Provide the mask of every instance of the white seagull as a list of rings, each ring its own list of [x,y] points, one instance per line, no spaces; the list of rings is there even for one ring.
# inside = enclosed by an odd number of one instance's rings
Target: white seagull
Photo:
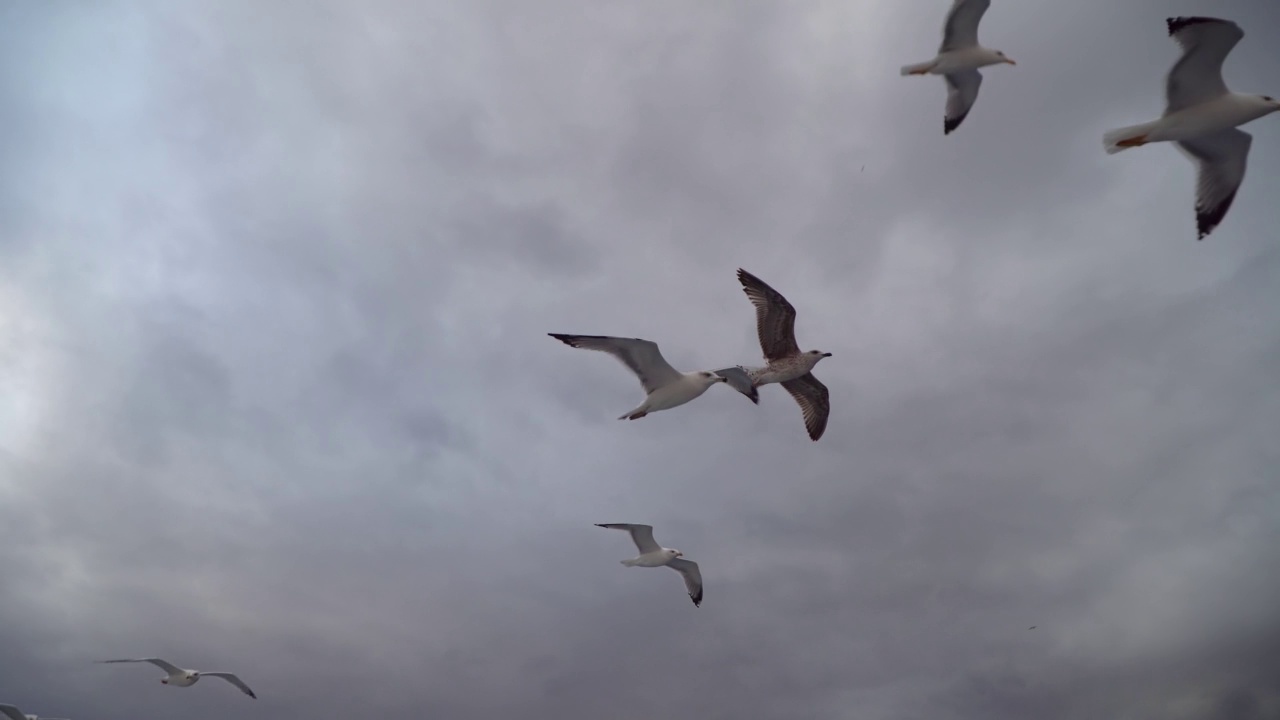
[[[251,689],[234,674],[226,672],[209,672],[180,668],[160,658],[142,658],[138,659],[119,659],[99,661],[101,663],[131,663],[146,662],[157,666],[167,673],[167,677],[160,679],[160,683],[177,687],[190,687],[203,677],[219,677],[234,685],[251,698],[257,697]]]
[[[15,706],[7,704],[0,703],[0,715],[13,720],[68,720],[64,718],[48,718],[41,716],[25,714]]]
[[[978,69],[987,66],[1006,63],[1012,65],[1017,64],[1002,52],[982,47],[978,41],[978,25],[990,5],[990,0],[955,0],[944,24],[943,38],[936,57],[929,61],[901,67],[901,75],[943,75],[948,91],[944,120],[944,135],[949,134],[957,128],[969,113],[977,97],[983,78]]]
[[[702,580],[699,568],[696,562],[685,560],[681,551],[660,546],[654,541],[652,525],[620,523],[599,524],[595,526],[611,529],[625,530],[629,532],[640,553],[638,557],[620,561],[626,567],[669,567],[681,574],[684,580],[688,594],[696,607],[700,606],[703,596]]]
[[[737,367],[749,379],[751,391],[764,384],[779,383],[789,392],[800,406],[807,431],[812,440],[816,441],[824,434],[830,410],[828,389],[811,372],[818,362],[833,354],[816,350],[800,351],[794,333],[796,310],[782,295],[758,278],[743,269],[738,269],[737,275],[745,293],[756,309],[757,332],[762,351],[767,363],[765,367]]]
[[[662,356],[656,343],[644,339],[601,336],[548,333],[571,347],[606,352],[623,362],[639,379],[648,397],[637,407],[617,419],[639,419],[650,413],[673,408],[687,403],[701,395],[714,384],[728,381],[725,377],[711,371],[678,372]]]
[[[1166,19],[1168,33],[1185,51],[1166,77],[1166,108],[1161,119],[1108,131],[1103,136],[1104,148],[1109,155],[1152,142],[1171,141],[1199,166],[1195,204],[1198,240],[1203,240],[1222,221],[1232,204],[1244,177],[1252,136],[1236,127],[1280,110],[1280,102],[1270,96],[1233,93],[1226,86],[1220,73],[1224,59],[1245,34],[1235,22],[1209,17],[1177,17]]]

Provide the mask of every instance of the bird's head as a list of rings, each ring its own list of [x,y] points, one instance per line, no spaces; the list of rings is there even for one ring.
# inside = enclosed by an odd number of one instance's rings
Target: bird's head
[[[832,353],[816,350],[809,350],[806,354],[813,365],[816,365],[821,359],[831,357]]]
[[[1280,111],[1280,101],[1273,97],[1264,95],[1259,95],[1261,101],[1266,104],[1270,112]]]
[[[673,558],[683,557],[683,552],[675,549],[667,549],[666,553]]]
[[[998,51],[994,51],[1000,62],[1005,63],[1016,66],[1016,62],[1012,59],[1008,57],[1001,51],[996,50]]]
[[[727,382],[728,378],[724,377],[712,372],[702,372],[701,375],[708,383]]]

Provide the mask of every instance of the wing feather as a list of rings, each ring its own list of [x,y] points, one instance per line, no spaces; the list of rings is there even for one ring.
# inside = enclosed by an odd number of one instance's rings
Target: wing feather
[[[990,5],[990,0],[956,0],[949,12],[944,24],[942,41],[939,50],[939,54],[958,49],[978,45],[978,25]]]
[[[794,326],[796,315],[795,309],[782,295],[758,278],[745,270],[738,269],[738,278],[743,287],[744,292],[755,307],[757,316],[757,333],[764,356],[768,361],[794,356],[800,353],[794,334]]]
[[[658,388],[680,379],[681,375],[663,358],[656,343],[644,339],[603,336],[547,333],[552,337],[557,339],[572,347],[599,351],[608,353],[624,363],[639,379],[642,386],[646,393],[651,393]]]
[[[700,570],[697,563],[681,558],[676,558],[669,562],[668,566],[680,573],[684,580],[688,594],[696,607],[699,607],[703,597],[703,588]]]
[[[1221,70],[1225,58],[1244,36],[1243,30],[1234,22],[1215,18],[1197,17],[1166,18],[1169,35],[1174,38],[1184,52],[1168,73],[1166,80],[1166,115],[1211,100],[1227,93],[1228,89],[1222,77]]]
[[[624,530],[628,531],[641,554],[645,554],[661,550],[661,546],[657,544],[653,537],[653,526],[642,524],[618,523],[595,524],[603,528]]]
[[[227,681],[237,687],[244,693],[254,699],[258,698],[251,689],[240,679],[235,674],[226,672],[200,672],[201,676],[219,677]]]
[[[816,442],[825,431],[830,410],[829,393],[825,385],[815,378],[811,372],[798,378],[780,383],[793,397],[801,408],[805,425],[811,439]]]
[[[1236,128],[1226,130],[1189,140],[1175,143],[1183,152],[1198,164],[1195,211],[1197,223],[1198,239],[1202,240],[1221,223],[1234,200],[1246,173],[1248,155],[1253,137],[1248,133]]]
[[[977,98],[983,77],[977,69],[962,72],[944,75],[944,79],[948,90],[944,120],[944,135],[948,134],[957,129],[970,112]]]
[[[718,375],[727,379],[727,384],[748,398],[755,404],[759,404],[759,394],[748,373],[740,366],[736,366],[713,371]]]
[[[150,663],[160,668],[171,675],[183,672],[183,669],[176,666],[160,658],[140,658],[138,659],[118,659],[99,661],[102,663],[132,663],[145,662]]]

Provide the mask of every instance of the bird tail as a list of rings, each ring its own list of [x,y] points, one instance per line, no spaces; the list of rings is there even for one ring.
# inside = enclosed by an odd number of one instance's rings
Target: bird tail
[[[1146,144],[1148,135],[1154,127],[1155,122],[1149,122],[1115,129],[1104,133],[1103,138],[1104,147],[1107,154],[1114,154],[1135,147]]]
[[[900,72],[902,76],[917,75],[922,75],[927,74],[929,70],[933,67],[934,61],[930,61],[902,66]]]
[[[637,560],[633,559],[620,560],[621,564],[627,567],[633,567],[637,565]]]

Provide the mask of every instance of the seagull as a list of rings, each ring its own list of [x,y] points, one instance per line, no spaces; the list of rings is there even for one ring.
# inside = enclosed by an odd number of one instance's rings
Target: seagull
[[[25,714],[15,706],[7,704],[0,704],[0,715],[13,720],[68,720],[64,718],[47,718],[40,716]]]
[[[929,61],[901,67],[901,75],[943,75],[948,89],[948,94],[944,117],[944,136],[956,130],[969,113],[977,97],[983,78],[978,68],[999,64],[1017,65],[1001,51],[985,48],[978,43],[978,25],[990,5],[990,0],[955,0],[944,24],[943,39],[935,58]]]
[[[1167,30],[1183,50],[1183,54],[1168,73],[1166,80],[1166,110],[1158,120],[1108,131],[1103,136],[1104,149],[1109,155],[1153,142],[1171,141],[1198,166],[1195,210],[1199,241],[1210,234],[1223,219],[1233,202],[1244,177],[1252,136],[1236,127],[1280,110],[1280,102],[1270,96],[1233,93],[1226,87],[1221,74],[1222,62],[1245,34],[1235,22],[1215,18],[1194,16],[1166,18]]]
[[[737,276],[745,293],[756,309],[757,332],[762,350],[767,363],[765,367],[737,367],[738,372],[749,378],[752,393],[761,385],[778,382],[788,391],[800,406],[808,434],[815,442],[824,434],[830,409],[828,388],[814,377],[811,371],[820,360],[833,354],[816,350],[800,352],[794,333],[796,310],[782,295],[758,278],[743,269],[738,269]],[[733,379],[735,387],[742,381],[727,369],[719,372]]]
[[[683,553],[679,550],[661,547],[654,540],[652,526],[641,524],[617,523],[601,524],[597,523],[596,526],[609,529],[627,530],[641,554],[635,558],[622,560],[621,564],[628,567],[670,567],[682,575],[689,595],[696,607],[700,606],[703,596],[702,582],[699,566],[695,562],[683,559]]]
[[[687,403],[701,395],[715,383],[728,382],[727,378],[714,372],[702,371],[683,373],[676,370],[663,358],[656,343],[645,339],[602,336],[547,333],[571,347],[606,352],[623,362],[638,377],[647,396],[642,404],[617,418],[633,420],[641,418],[652,412],[670,409]]]
[[[142,658],[138,659],[119,659],[99,661],[101,663],[127,663],[148,662],[164,670],[168,675],[159,681],[163,684],[179,687],[190,687],[203,677],[219,677],[234,685],[251,698],[257,698],[253,691],[241,680],[235,674],[224,672],[207,672],[180,668],[160,658]]]

